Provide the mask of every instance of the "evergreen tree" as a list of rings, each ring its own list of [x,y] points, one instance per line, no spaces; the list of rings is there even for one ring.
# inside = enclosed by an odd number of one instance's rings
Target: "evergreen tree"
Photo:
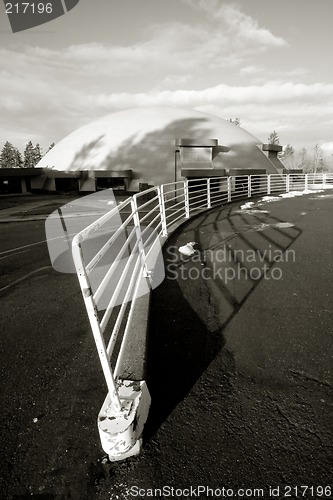
[[[281,154],[280,158],[287,169],[291,169],[296,168],[295,152],[293,147],[289,144],[287,144],[283,150]]]
[[[33,145],[31,141],[29,141],[26,145],[24,152],[24,167],[27,168],[33,168],[35,165],[35,154]]]
[[[282,156],[283,158],[286,157],[293,156],[295,152],[293,147],[289,144],[287,144],[284,149],[283,152]]]
[[[278,145],[280,144],[280,140],[278,135],[276,131],[274,130],[270,135],[268,138],[268,144],[273,145]]]
[[[17,163],[17,154],[15,149],[13,145],[8,141],[7,140],[3,147],[0,156],[0,168],[14,168],[18,166]]]
[[[16,160],[16,167],[20,168],[23,167],[23,163],[22,156],[18,148],[14,148],[15,152]]]
[[[33,150],[34,162],[34,167],[40,161],[43,155],[42,154],[41,148],[39,144],[40,143],[37,143]]]
[[[54,141],[49,147],[46,153],[48,153],[55,145]]]

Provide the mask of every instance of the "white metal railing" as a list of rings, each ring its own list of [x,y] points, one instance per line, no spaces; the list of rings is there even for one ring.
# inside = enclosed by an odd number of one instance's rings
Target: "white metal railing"
[[[122,359],[126,350],[126,343],[133,316],[133,312],[139,295],[140,281],[145,278],[149,288],[152,281],[156,259],[156,244],[161,245],[175,226],[200,211],[243,198],[316,188],[328,185],[333,187],[333,174],[298,174],[246,175],[185,180],[154,187],[127,199],[80,232],[74,238],[72,244],[73,258],[89,320],[107,385],[110,402],[109,409],[114,416],[121,415],[128,410],[120,395]]]

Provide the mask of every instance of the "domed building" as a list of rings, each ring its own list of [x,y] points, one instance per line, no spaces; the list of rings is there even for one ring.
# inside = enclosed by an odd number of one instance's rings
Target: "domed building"
[[[274,154],[274,162],[260,141],[240,127],[219,117],[193,110],[171,107],[148,107],[126,110],[109,115],[78,129],[63,139],[43,157],[37,166],[45,170],[43,189],[58,190],[70,185],[75,186],[81,191],[92,191],[109,187],[133,191],[186,178],[196,178],[243,174],[277,173],[279,166],[283,167]]]

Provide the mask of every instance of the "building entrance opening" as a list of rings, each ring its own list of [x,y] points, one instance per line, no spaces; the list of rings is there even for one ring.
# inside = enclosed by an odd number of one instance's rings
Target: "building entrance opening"
[[[55,178],[55,185],[56,191],[60,192],[61,193],[66,193],[79,191],[79,186],[78,179],[76,178]]]
[[[96,190],[100,190],[109,189],[125,191],[126,187],[125,182],[125,178],[121,177],[98,177],[96,180]]]

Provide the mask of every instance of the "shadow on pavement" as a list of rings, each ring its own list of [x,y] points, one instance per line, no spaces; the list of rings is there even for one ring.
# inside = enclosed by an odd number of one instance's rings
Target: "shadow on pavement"
[[[216,356],[223,346],[223,338],[219,330],[211,331],[195,312],[184,296],[177,281],[166,280],[152,294],[148,349],[147,382],[152,399],[152,404],[145,430],[146,440],[150,438],[157,430],[168,415],[186,395],[197,380]]]
[[[272,216],[265,210],[239,210],[238,206],[232,205],[225,208],[214,209],[191,220],[171,237],[164,249],[164,258],[166,273],[166,279],[152,294],[149,328],[150,328],[148,347],[147,382],[152,398],[152,405],[146,428],[146,438],[150,438],[166,418],[190,390],[224,346],[223,330],[231,321],[255,289],[274,269],[278,262],[282,262],[293,243],[301,235],[301,230],[293,225]],[[178,247],[190,241],[197,242],[197,252],[193,257],[184,259],[177,251]],[[226,377],[224,390],[228,391],[228,381]]]

